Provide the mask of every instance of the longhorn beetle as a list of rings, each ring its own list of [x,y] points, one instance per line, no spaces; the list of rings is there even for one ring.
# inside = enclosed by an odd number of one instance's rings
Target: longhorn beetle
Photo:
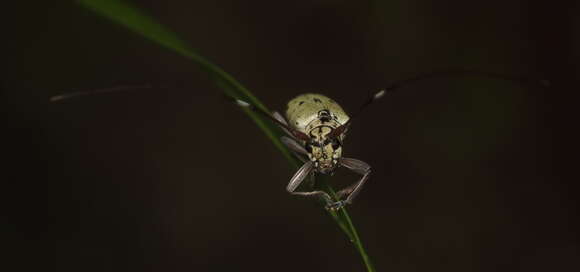
[[[321,94],[307,93],[298,96],[288,102],[286,113],[286,120],[279,112],[268,113],[243,100],[235,99],[238,105],[249,109],[266,117],[280,126],[288,136],[281,136],[281,142],[286,146],[304,163],[290,180],[286,188],[290,194],[311,197],[320,197],[326,202],[326,209],[336,210],[352,202],[369,178],[371,171],[370,165],[358,159],[342,157],[342,148],[344,139],[352,120],[356,117],[368,106],[385,95],[386,93],[420,80],[441,76],[458,75],[475,75],[527,83],[528,80],[494,73],[468,70],[456,70],[430,73],[395,82],[386,88],[375,93],[366,101],[352,117],[348,116],[341,106],[331,99]],[[326,192],[318,190],[306,192],[299,192],[295,190],[308,176],[318,173],[332,175],[338,166],[343,166],[363,176],[357,182],[337,192],[338,201],[334,201]],[[533,82],[548,85],[547,81]]]
[[[450,70],[424,74],[407,79],[396,81],[386,88],[375,93],[350,117],[346,113],[335,101],[323,95],[310,93],[300,95],[289,101],[285,119],[279,112],[268,113],[257,107],[243,100],[233,98],[238,105],[249,109],[269,119],[281,127],[288,136],[282,136],[281,141],[304,163],[290,180],[286,188],[289,193],[296,195],[321,198],[325,201],[327,209],[336,210],[352,202],[369,178],[371,171],[370,165],[357,159],[342,157],[342,148],[344,139],[352,121],[356,117],[368,106],[385,95],[385,94],[415,82],[426,79],[444,76],[463,75],[470,75],[481,76],[525,83],[534,83],[545,86],[550,85],[547,80],[532,80],[495,73],[467,70]],[[334,201],[326,192],[318,190],[307,192],[297,192],[296,190],[307,177],[316,173],[332,175],[338,166],[343,166],[361,175],[360,180],[337,192],[338,201]],[[121,86],[113,88],[73,93],[51,97],[50,101],[54,102],[79,96],[113,92],[142,88],[152,88],[149,86]]]
[[[352,119],[345,112],[334,100],[320,94],[307,93],[300,95],[289,101],[286,113],[287,122],[277,111],[271,115],[244,101],[236,100],[238,105],[249,108],[267,117],[279,125],[285,131],[288,136],[282,136],[281,140],[304,164],[293,176],[285,189],[291,194],[312,197],[321,197],[326,203],[326,208],[334,210],[352,202],[370,176],[371,168],[368,164],[357,159],[342,157],[342,144]],[[319,190],[307,192],[296,192],[297,187],[310,175],[315,173],[332,174],[338,166],[343,166],[363,176],[361,179],[350,186],[336,193],[339,199],[345,196],[344,200],[333,202],[328,193]],[[369,101],[363,105],[362,109],[383,96],[386,91],[382,90],[373,95]],[[308,156],[307,160],[302,156]]]

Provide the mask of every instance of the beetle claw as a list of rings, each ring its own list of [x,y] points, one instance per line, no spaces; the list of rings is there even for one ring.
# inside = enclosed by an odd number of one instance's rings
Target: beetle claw
[[[335,201],[337,202],[327,204],[325,208],[328,210],[335,211],[336,211],[343,207],[347,204],[346,201],[342,200],[338,201]]]

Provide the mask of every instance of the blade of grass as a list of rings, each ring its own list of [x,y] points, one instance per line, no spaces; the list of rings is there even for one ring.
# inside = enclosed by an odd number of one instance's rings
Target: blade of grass
[[[235,98],[246,100],[267,111],[267,108],[247,89],[230,75],[195,52],[195,50],[187,45],[172,32],[150,18],[139,10],[129,5],[117,0],[78,0],[78,2],[86,8],[151,40],[195,62],[203,70],[209,74],[212,79],[217,82],[220,87],[231,86],[233,91],[228,93]],[[290,153],[277,138],[267,126],[265,121],[255,113],[245,110],[245,111],[258,126],[282,153],[288,159],[293,158]]]
[[[124,27],[189,59],[195,63],[210,76],[226,95],[247,101],[266,111],[270,112],[252,93],[234,78],[219,67],[204,58],[180,39],[173,33],[136,8],[117,0],[77,0],[82,6]],[[333,218],[355,246],[362,258],[367,271],[375,271],[347,211],[343,208],[338,212],[329,212]],[[299,162],[280,141],[281,130],[276,128],[254,112],[247,109],[242,109],[257,125],[295,168],[299,167]],[[323,181],[324,185],[329,192],[336,198],[334,191],[327,182]]]

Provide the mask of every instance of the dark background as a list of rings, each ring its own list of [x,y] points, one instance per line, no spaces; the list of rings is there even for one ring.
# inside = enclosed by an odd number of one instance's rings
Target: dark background
[[[574,157],[567,156],[576,138],[570,135],[577,125],[575,110],[579,50],[579,12],[574,1],[461,1],[457,0],[323,1],[132,1],[174,31],[206,57],[240,80],[272,109],[284,111],[286,101],[303,92],[320,92],[333,98],[351,112],[370,94],[391,82],[423,72],[455,68],[469,68],[550,80],[553,85],[548,89],[483,78],[447,78],[421,82],[385,97],[353,124],[345,145],[346,156],[362,159],[373,167],[373,176],[349,210],[378,271],[578,271],[580,258],[576,185]],[[2,195],[3,202],[2,239],[11,259],[23,270],[39,265],[53,271],[238,271],[363,271],[362,261],[340,230],[316,202],[290,196],[284,189],[294,171],[261,132],[239,109],[222,99],[219,89],[190,61],[71,3],[38,2],[3,9],[2,92],[3,140]],[[48,104],[49,96],[75,91],[145,83],[160,86],[152,89],[73,99],[59,103]],[[332,179],[339,187],[356,180],[357,176],[341,169]]]

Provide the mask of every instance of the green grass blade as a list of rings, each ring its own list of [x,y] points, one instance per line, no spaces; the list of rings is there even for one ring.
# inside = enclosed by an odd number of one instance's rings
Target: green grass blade
[[[151,40],[193,61],[197,64],[214,79],[219,86],[227,92],[230,96],[248,101],[257,106],[267,111],[269,110],[248,90],[244,87],[230,75],[195,52],[195,50],[187,45],[172,32],[156,22],[139,10],[120,1],[116,0],[78,0],[78,2],[86,8]],[[251,111],[244,110],[249,116],[283,154],[288,159],[292,158],[291,154],[278,139],[272,129],[268,129],[268,123],[259,116]]]
[[[270,112],[248,89],[219,67],[204,58],[180,39],[174,33],[158,23],[141,11],[119,0],[76,0],[84,7],[138,34],[191,60],[207,73],[223,91],[226,95],[247,101],[266,111]],[[281,130],[272,125],[270,121],[245,108],[243,110],[256,124],[294,167],[299,167],[299,162],[283,144],[280,140]],[[366,253],[355,228],[346,210],[342,209],[338,212],[328,212],[353,243],[361,256],[368,271],[375,271]],[[324,187],[335,197],[334,190],[323,180]]]

